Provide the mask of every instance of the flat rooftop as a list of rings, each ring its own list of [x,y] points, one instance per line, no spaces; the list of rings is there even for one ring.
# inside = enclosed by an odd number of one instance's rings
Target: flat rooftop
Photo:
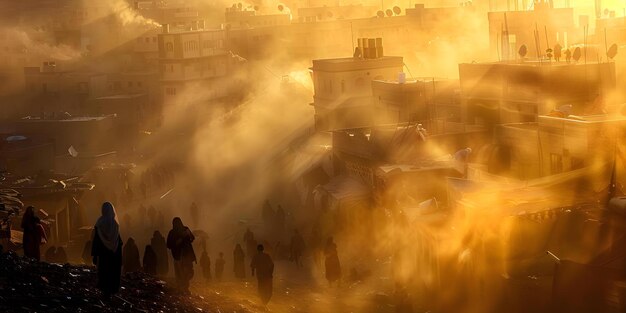
[[[351,57],[327,59],[323,59],[313,60],[313,66],[311,69],[315,71],[340,72],[355,70],[371,69],[393,67],[403,67],[403,57],[397,56],[384,56],[379,58],[367,59]]]
[[[38,122],[42,123],[43,122],[76,122],[97,121],[101,121],[110,118],[114,117],[113,116],[107,115],[108,116],[86,117],[71,117],[56,119],[43,119],[40,117],[32,117],[28,116],[14,121],[19,122],[34,122],[32,123]]]
[[[585,116],[571,115],[567,117],[557,117],[541,115],[538,117],[539,121],[559,121],[577,123],[590,124],[597,123],[618,122],[622,122],[626,121],[626,117],[617,115],[591,115]]]
[[[128,99],[134,99],[142,97],[146,95],[145,93],[138,93],[136,94],[123,94],[108,96],[96,98],[96,100],[101,100]]]

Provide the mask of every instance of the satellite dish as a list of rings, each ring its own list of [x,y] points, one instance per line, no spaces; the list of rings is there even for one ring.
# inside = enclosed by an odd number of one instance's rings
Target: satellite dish
[[[394,14],[396,15],[400,15],[401,13],[401,8],[397,6],[394,6],[393,9]]]
[[[328,18],[332,18],[333,17],[333,13],[331,11],[327,11],[326,14]]]
[[[278,5],[278,10],[281,12],[283,12],[284,8],[285,7],[281,4]]]
[[[237,6],[237,8],[242,9],[243,6],[242,3],[238,3]]]
[[[385,12],[388,17],[394,16],[393,15],[393,11],[391,9],[387,9]]]
[[[253,7],[254,11],[258,11],[259,10],[259,6],[257,5],[256,5]]]
[[[377,17],[382,18],[384,17],[384,12],[379,10],[378,12],[377,10]]]
[[[528,52],[527,46],[525,45],[521,45],[518,51],[518,53],[522,59],[523,58],[526,57],[526,56]]]
[[[617,54],[618,50],[618,47],[615,43],[611,45],[607,52],[607,56],[609,59],[613,59]]]
[[[562,48],[560,44],[556,44],[554,48],[554,57],[557,62],[560,60],[562,53]]]
[[[578,62],[580,59],[582,55],[581,49],[580,47],[576,47],[574,51],[572,56],[574,60],[574,61]]]

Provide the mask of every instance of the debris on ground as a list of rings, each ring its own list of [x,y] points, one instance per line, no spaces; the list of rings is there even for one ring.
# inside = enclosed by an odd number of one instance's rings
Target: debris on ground
[[[178,293],[161,280],[141,272],[129,273],[122,276],[121,288],[118,294],[109,299],[104,299],[96,286],[97,276],[95,268],[82,265],[59,264],[40,262],[16,255],[14,252],[0,253],[0,312],[221,312],[247,313],[246,309],[219,295],[212,295],[203,297]]]

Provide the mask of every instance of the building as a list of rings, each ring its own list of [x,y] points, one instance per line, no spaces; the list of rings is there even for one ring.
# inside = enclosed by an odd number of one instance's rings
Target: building
[[[353,5],[344,5],[307,7],[299,8],[297,11],[298,21],[302,23],[307,23],[323,21],[336,20],[350,19],[367,18],[375,16],[377,11],[379,8],[371,6],[364,6],[360,4]]]
[[[553,8],[552,1],[534,0],[533,10],[508,11],[504,12],[488,12],[489,28],[489,38],[491,55],[501,60],[513,60],[525,57],[534,58],[546,58],[546,49],[553,49],[558,44],[562,47],[567,47],[580,41],[582,33],[574,22],[574,8]],[[527,49],[527,55],[518,57],[518,51],[523,44]]]
[[[227,41],[229,49],[247,59],[259,59],[270,58],[274,60],[283,58],[287,61],[333,58],[353,52],[359,38],[385,38],[387,55],[407,55],[432,49],[431,43],[437,43],[445,39],[455,43],[463,43],[462,39],[467,36],[475,37],[475,28],[459,28],[457,23],[450,22],[457,20],[482,20],[483,16],[476,10],[471,7],[426,8],[422,5],[417,5],[413,8],[393,12],[392,7],[386,8],[392,15],[377,16],[375,7],[371,12],[367,6],[358,6],[318,5],[311,4],[309,8],[298,9],[302,14],[287,25],[271,25],[238,29],[233,27],[227,31]],[[350,8],[356,15],[345,14],[345,18],[339,18]],[[357,13],[363,10],[371,13]]]
[[[67,112],[73,115],[80,115],[84,114],[88,111],[89,103],[96,98],[104,96],[108,94],[107,85],[107,74],[88,71],[78,71],[58,69],[56,62],[44,62],[42,67],[24,67],[25,87],[25,93],[27,96],[27,104],[26,112],[21,112],[25,115],[31,115],[44,116],[58,113],[59,112]]]
[[[374,121],[371,125],[396,124],[421,124],[428,130],[429,134],[438,134],[450,132],[461,124],[461,113],[460,88],[458,80],[425,78],[397,81],[399,80],[372,81],[374,115],[372,115]]]
[[[231,80],[227,79],[244,61],[225,49],[224,43],[225,37],[225,31],[220,29],[205,29],[203,21],[193,21],[190,29],[173,27],[167,24],[163,25],[163,33],[158,35],[159,53],[159,67],[161,91],[165,107],[176,102],[179,96],[190,90],[203,90],[202,94],[197,94],[194,102],[208,102],[228,99],[233,94],[235,87]]]
[[[363,106],[371,106],[372,96],[372,80],[390,80],[396,78],[403,68],[403,58],[396,56],[385,56],[383,53],[382,38],[361,38],[354,57],[330,59],[313,60],[312,72],[314,84],[315,125],[317,130],[324,131],[369,126],[362,123],[368,123],[367,116],[359,117],[352,114],[364,114]]]
[[[19,176],[25,176],[37,174],[41,172],[49,172],[54,170],[55,166],[55,148],[53,140],[34,137],[27,137],[19,135],[14,135],[2,134],[0,144],[0,172],[9,172]]]
[[[504,62],[460,64],[459,69],[463,115],[463,121],[471,125],[481,125],[491,128],[495,125],[501,124],[537,121],[538,115],[545,115],[564,105],[572,105],[570,114],[581,115],[590,115],[592,110],[597,110],[603,99],[615,86],[615,64],[611,62],[605,63],[589,62],[585,64],[581,62],[575,63],[539,61],[524,61],[512,63]]]
[[[496,130],[494,138],[495,145],[488,166],[488,171],[496,175],[526,180],[563,173],[595,165],[612,163],[617,154],[616,148],[626,120],[622,117],[613,117],[605,115],[592,115],[590,116],[571,116],[567,117],[539,116],[537,123],[521,123],[500,125]]]
[[[54,152],[56,156],[68,155],[68,148],[73,147],[78,153],[78,155],[99,154],[113,151],[115,138],[114,116],[86,117],[75,117],[59,116],[55,118],[32,118],[32,117],[9,121],[5,121],[12,133],[28,137],[39,137],[54,141]]]
[[[0,189],[12,189],[19,193],[24,206],[34,206],[37,210],[37,215],[41,218],[45,228],[48,228],[48,242],[56,244],[69,244],[72,239],[81,233],[79,228],[85,225],[87,221],[83,220],[84,210],[80,202],[83,195],[90,192],[95,186],[90,183],[80,181],[80,176],[46,173],[40,173],[39,175],[28,177],[18,176],[10,174],[3,174]]]
[[[226,8],[225,15],[225,27],[232,29],[243,28],[252,28],[272,26],[276,26],[287,25],[291,23],[291,15],[283,13],[277,14],[271,14],[257,15],[255,10],[244,9],[240,2],[239,6],[234,4],[231,8]]]

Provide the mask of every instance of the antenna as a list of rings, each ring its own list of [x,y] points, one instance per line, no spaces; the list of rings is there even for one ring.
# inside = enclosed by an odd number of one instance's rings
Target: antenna
[[[537,29],[537,25],[536,23],[536,27],[534,31],[533,31],[535,47],[536,48],[537,58],[541,61],[540,51],[539,44],[538,33]]]
[[[356,51],[355,50],[354,43],[354,39],[353,24],[351,20],[350,24],[351,32],[351,38],[352,48],[352,52]]]
[[[585,50],[583,52],[585,56],[585,65],[587,65],[587,33],[589,30],[589,25],[588,23],[585,27],[585,43],[583,47]]]
[[[605,51],[607,58],[607,63],[608,61],[608,46],[607,37],[607,33],[606,26],[604,30],[605,44]]]

